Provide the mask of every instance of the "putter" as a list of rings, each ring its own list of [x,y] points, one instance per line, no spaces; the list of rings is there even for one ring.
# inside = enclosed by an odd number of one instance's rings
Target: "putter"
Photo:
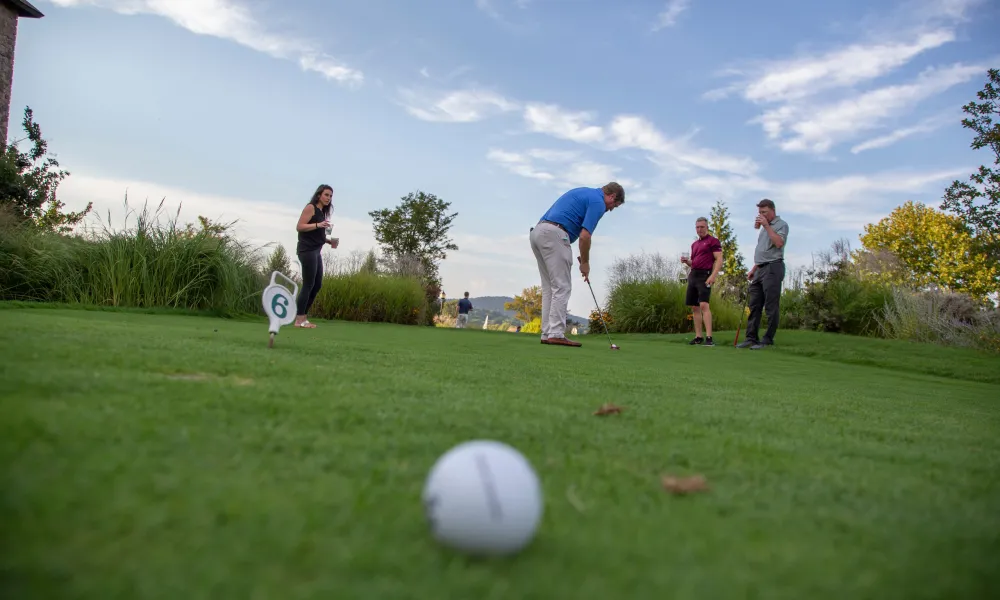
[[[741,313],[738,327],[734,341],[734,349],[738,343],[744,317],[748,305],[749,297],[749,282],[748,282],[745,295],[745,299],[742,312]]]
[[[590,289],[591,293],[598,311],[599,316],[609,340],[611,350],[618,350],[621,348],[612,342],[606,323],[603,318],[603,313],[596,298],[596,294],[594,292],[588,276],[586,280]],[[582,259],[578,255],[578,262],[582,263]]]

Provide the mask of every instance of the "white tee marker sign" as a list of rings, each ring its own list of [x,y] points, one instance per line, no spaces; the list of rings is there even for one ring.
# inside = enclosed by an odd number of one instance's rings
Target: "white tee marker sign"
[[[296,282],[278,271],[274,271],[271,276],[269,285],[264,289],[262,296],[262,304],[269,321],[269,338],[268,347],[273,348],[275,338],[281,326],[293,323],[297,313],[295,299],[299,290]],[[279,275],[291,284],[293,289],[289,291],[285,286],[276,283],[276,279]]]

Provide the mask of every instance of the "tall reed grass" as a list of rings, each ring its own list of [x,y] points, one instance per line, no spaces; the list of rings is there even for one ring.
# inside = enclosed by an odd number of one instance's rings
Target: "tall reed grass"
[[[621,333],[678,333],[692,331],[691,308],[685,305],[686,284],[678,280],[683,271],[679,261],[666,258],[658,253],[644,253],[615,260],[610,269],[610,291],[606,309],[612,318],[608,319],[608,328]],[[737,328],[740,320],[742,308],[714,293],[709,302],[712,315],[713,332]]]
[[[153,210],[145,203],[139,211],[130,208],[126,196],[123,226],[113,227],[111,216],[83,227],[77,235],[59,235],[23,225],[8,217],[0,217],[0,299],[112,307],[180,309],[229,316],[263,314],[259,297],[275,268],[298,279],[290,267],[293,260],[279,245],[267,258],[260,249],[231,235],[231,224],[214,224],[200,229],[178,225],[178,215],[164,219],[162,202]],[[328,267],[323,286],[311,313],[320,318],[419,324],[428,318],[426,291],[416,277],[375,272],[375,254],[325,256]]]
[[[686,284],[675,281],[659,281],[626,282],[614,288],[611,293],[608,308],[611,318],[608,323],[609,329],[623,333],[680,333],[692,331],[691,307],[685,305]],[[709,304],[712,315],[712,332],[736,329],[740,320],[741,307],[712,294]]]
[[[901,288],[893,288],[881,311],[875,315],[880,336],[888,338],[972,348],[1000,353],[1000,309],[982,309],[972,306],[970,301],[962,295],[934,291],[918,292]]]
[[[162,201],[153,213],[145,203],[140,211],[131,210],[125,198],[125,224],[119,229],[112,227],[111,220],[83,228],[78,236],[63,236],[4,221],[0,244],[0,297],[7,299],[139,308],[160,307],[205,311],[223,315],[260,313],[259,294],[265,283],[257,250],[227,233],[178,227],[176,217],[161,223]]]

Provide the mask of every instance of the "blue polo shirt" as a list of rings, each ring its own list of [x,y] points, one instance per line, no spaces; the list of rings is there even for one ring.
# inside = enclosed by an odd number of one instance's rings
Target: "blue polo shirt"
[[[593,234],[598,223],[606,211],[603,191],[599,188],[592,188],[583,187],[570,190],[558,198],[541,219],[558,223],[566,229],[571,243],[575,242],[584,228]]]

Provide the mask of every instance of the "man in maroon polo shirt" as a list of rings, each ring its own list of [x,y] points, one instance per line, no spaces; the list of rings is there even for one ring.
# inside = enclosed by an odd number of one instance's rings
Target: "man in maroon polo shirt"
[[[691,267],[686,295],[686,305],[692,307],[693,319],[696,338],[689,343],[693,345],[713,346],[711,313],[709,305],[711,287],[715,282],[719,271],[723,263],[722,249],[720,241],[708,233],[708,220],[702,216],[696,220],[696,232],[699,238],[691,244],[690,258],[681,257],[682,262]],[[702,319],[704,322],[705,338],[702,338]]]

